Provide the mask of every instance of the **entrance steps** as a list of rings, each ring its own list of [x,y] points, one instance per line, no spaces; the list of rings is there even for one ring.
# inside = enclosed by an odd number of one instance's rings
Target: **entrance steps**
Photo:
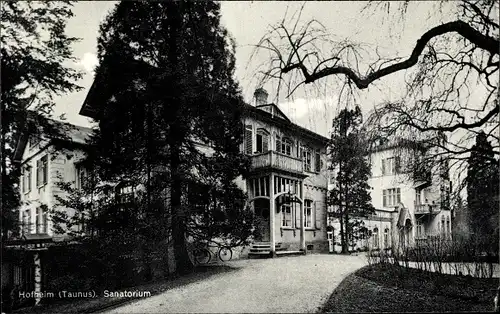
[[[248,258],[270,258],[270,249],[271,247],[270,242],[256,242],[251,245],[248,255]],[[276,243],[275,248],[276,256],[302,255],[304,253],[301,251],[287,251],[287,247],[280,243]]]

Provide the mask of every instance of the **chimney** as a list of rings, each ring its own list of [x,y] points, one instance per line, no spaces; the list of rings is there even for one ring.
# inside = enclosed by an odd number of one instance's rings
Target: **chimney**
[[[254,95],[256,106],[264,105],[267,104],[268,93],[267,93],[265,89],[261,88],[257,88],[254,93]]]

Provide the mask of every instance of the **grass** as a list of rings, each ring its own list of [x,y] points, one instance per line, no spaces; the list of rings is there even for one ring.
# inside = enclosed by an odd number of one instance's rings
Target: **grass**
[[[360,269],[343,280],[320,310],[320,312],[405,312],[481,312],[493,310],[493,301],[499,282],[498,278],[477,278],[431,273],[415,269],[392,265],[376,264]]]
[[[52,304],[42,305],[35,307],[29,307],[16,310],[14,313],[34,313],[38,314],[51,313],[92,313],[115,307],[135,300],[139,298],[118,298],[120,297],[107,298],[102,296],[92,299],[69,299]],[[117,291],[149,291],[152,296],[159,294],[168,290],[206,279],[216,274],[234,271],[239,269],[223,265],[209,265],[205,266],[198,266],[193,273],[173,279],[154,282],[119,290]]]

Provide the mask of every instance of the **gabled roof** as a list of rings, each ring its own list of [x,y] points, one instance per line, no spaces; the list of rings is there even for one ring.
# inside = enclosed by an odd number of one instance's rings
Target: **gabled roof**
[[[249,114],[260,118],[297,132],[308,137],[319,141],[325,144],[328,143],[329,139],[310,130],[293,123],[276,104],[270,103],[271,104],[260,105],[256,107],[248,104],[244,104],[245,109],[245,114]],[[101,108],[104,102],[103,99],[109,99],[110,95],[109,90],[106,86],[105,81],[108,74],[106,66],[101,66],[97,72],[92,85],[87,95],[79,113],[84,116],[90,117],[98,120]],[[129,69],[130,73],[150,73],[158,70],[143,61],[130,60],[121,64]],[[112,59],[108,61],[103,61],[103,65],[107,62],[121,62],[116,60]]]
[[[325,145],[329,142],[328,138],[323,136],[308,129],[300,126],[290,121],[282,111],[274,104],[262,105],[256,107],[248,104],[244,104],[245,108],[244,115],[251,116],[260,120],[271,123],[283,128],[302,135],[306,137],[320,142]],[[267,110],[263,110],[260,108],[274,108],[278,110],[274,113]]]
[[[261,105],[256,106],[256,108],[270,113],[275,116],[285,120],[289,122],[291,122],[291,121],[282,111],[278,106],[273,103],[269,104]]]
[[[409,220],[411,225],[411,218],[409,212],[410,211],[406,208],[405,208],[403,204],[400,204],[400,211],[398,219],[397,226],[398,228],[402,228],[405,227],[406,221]]]
[[[54,135],[50,136],[49,141],[57,140],[84,145],[86,144],[92,132],[92,129],[87,127],[79,126],[51,119],[47,119],[49,124],[54,128],[59,130],[63,134],[59,135]],[[21,161],[22,157],[30,136],[29,132],[23,132],[17,144],[16,149],[14,153],[14,161],[19,162]]]

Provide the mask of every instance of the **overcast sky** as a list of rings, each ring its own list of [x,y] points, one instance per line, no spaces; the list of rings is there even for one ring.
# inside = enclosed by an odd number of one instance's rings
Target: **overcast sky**
[[[308,2],[305,6],[301,20],[306,21],[313,18],[319,21],[338,38],[348,38],[353,41],[369,45],[368,49],[377,47],[389,55],[405,57],[409,55],[420,35],[434,25],[441,17],[428,19],[429,15],[435,8],[432,2],[425,2],[415,5],[404,24],[393,25],[384,14],[361,13],[366,2],[341,2]],[[296,12],[303,3],[296,2],[252,1],[230,2],[221,2],[222,21],[237,42],[236,57],[237,61],[236,78],[240,82],[246,101],[252,101],[252,94],[258,84],[256,73],[258,65],[266,61],[268,57],[265,53],[260,53],[250,59],[254,47],[269,30],[269,26],[277,23],[283,18],[285,11]],[[110,10],[115,6],[116,2],[97,1],[82,1],[75,4],[73,11],[75,15],[68,23],[67,31],[68,35],[81,38],[81,41],[74,45],[74,56],[80,60],[74,65],[85,71],[85,77],[78,83],[85,89],[81,91],[66,95],[56,101],[55,115],[65,114],[68,121],[80,125],[89,125],[90,119],[77,115],[93,80],[93,70],[97,61],[96,55],[97,51],[96,44],[99,26]],[[269,83],[264,86],[270,94],[270,101],[276,102],[293,121],[321,134],[326,135],[332,119],[339,108],[337,95],[338,91],[334,87],[319,93],[310,86],[297,90],[293,97],[285,99],[280,92],[281,99],[276,99],[277,91],[274,84]],[[365,113],[375,105],[383,101],[397,98],[403,87],[404,73],[398,73],[390,76],[358,94],[358,101]]]

